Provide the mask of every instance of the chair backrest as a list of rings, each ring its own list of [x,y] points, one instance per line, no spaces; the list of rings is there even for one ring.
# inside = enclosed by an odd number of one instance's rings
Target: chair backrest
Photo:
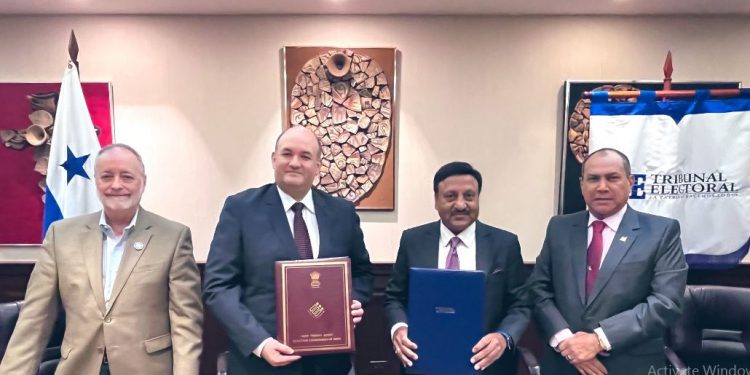
[[[61,309],[51,333],[49,341],[42,358],[38,375],[54,375],[58,363],[61,357],[61,347],[65,329],[65,312]]]
[[[750,289],[724,286],[699,286],[691,285],[686,288],[685,295],[685,303],[683,315],[670,330],[668,339],[670,347],[690,366],[719,365],[750,364]]]
[[[3,358],[16,323],[18,318],[22,302],[16,301],[18,302],[12,302],[0,303],[0,361]]]
[[[56,321],[51,334],[49,342],[45,350],[40,363],[39,375],[53,375],[60,358],[60,348],[64,334],[65,326],[65,315],[62,310]],[[10,339],[16,323],[18,319],[20,311],[23,305],[23,300],[14,302],[0,303],[0,362],[4,356]]]

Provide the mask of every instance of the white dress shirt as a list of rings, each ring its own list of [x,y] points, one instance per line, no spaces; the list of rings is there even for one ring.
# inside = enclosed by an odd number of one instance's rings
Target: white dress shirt
[[[100,217],[99,225],[103,234],[102,265],[102,277],[105,308],[109,309],[111,304],[110,300],[114,284],[125,248],[128,239],[134,228],[138,214],[137,210],[129,224],[125,227],[122,235],[117,237],[110,225],[107,224],[104,212],[103,210]]]
[[[457,235],[445,226],[441,220],[440,225],[440,235],[438,251],[438,269],[446,269],[447,257],[450,251],[450,240],[454,237],[459,237],[461,241],[456,248],[459,260],[460,270],[476,270],[476,222],[473,223],[463,231]]]
[[[476,221],[457,235],[445,226],[441,220],[440,225],[440,235],[438,245],[438,269],[446,269],[447,257],[450,250],[450,240],[454,237],[458,236],[461,240],[456,249],[458,254],[460,270],[476,270]],[[398,322],[393,325],[391,329],[391,338],[396,330],[401,327],[408,327],[408,324],[404,322]]]
[[[304,205],[302,215],[306,225],[312,248],[313,258],[317,259],[319,255],[320,239],[312,194],[312,188],[299,202]],[[281,200],[288,222],[292,235],[294,234],[294,212],[291,208],[297,201],[292,197],[280,189],[277,184],[276,187],[280,196]],[[265,345],[273,338],[269,337],[260,343],[253,351],[256,356],[261,357],[262,351]]]
[[[606,225],[602,233],[602,255],[600,261],[600,268],[614,240],[614,237],[621,223],[628,206],[626,205],[616,213],[606,218],[602,219]],[[568,327],[556,333],[550,340],[549,344],[555,348],[565,340],[573,336],[572,332]],[[611,346],[601,327],[596,327],[594,332],[599,338],[604,347],[607,351],[611,350]],[[593,222],[599,220],[591,214],[589,214],[587,237],[587,248],[590,244],[593,237]]]

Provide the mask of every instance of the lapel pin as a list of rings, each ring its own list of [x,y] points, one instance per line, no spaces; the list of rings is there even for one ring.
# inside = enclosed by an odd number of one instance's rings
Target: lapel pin
[[[140,242],[135,242],[133,246],[135,250],[139,250],[137,251],[143,250],[145,246],[144,245],[143,243],[139,241]]]
[[[622,242],[626,242],[627,238],[627,236],[623,236],[618,239]]]

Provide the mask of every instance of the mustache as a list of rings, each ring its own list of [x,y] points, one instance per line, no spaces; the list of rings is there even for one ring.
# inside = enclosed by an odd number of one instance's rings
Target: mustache
[[[463,208],[465,209],[453,209],[451,210],[451,214],[467,214],[471,211],[467,208]]]

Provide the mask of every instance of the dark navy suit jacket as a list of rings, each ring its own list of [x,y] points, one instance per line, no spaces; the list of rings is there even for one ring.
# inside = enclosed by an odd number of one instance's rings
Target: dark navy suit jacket
[[[275,183],[264,186],[247,190],[227,198],[218,223],[207,260],[203,294],[206,305],[225,329],[230,340],[229,372],[234,375],[247,374],[301,374],[301,368],[299,361],[288,366],[273,368],[264,360],[251,353],[267,337],[276,337],[275,261],[300,259]],[[313,199],[320,237],[319,258],[350,256],[352,269],[353,298],[365,303],[369,301],[372,290],[372,267],[363,239],[359,218],[350,202],[313,189]],[[346,354],[311,357],[319,374],[346,374],[350,367],[350,356]]]
[[[525,277],[519,242],[515,234],[476,221],[476,268],[486,274],[486,298],[485,324],[486,332],[502,331],[512,336],[515,343],[519,342],[529,322],[529,309],[524,287]],[[385,312],[389,322],[389,329],[398,322],[407,322],[408,274],[410,267],[429,268],[438,268],[440,221],[405,230],[402,235],[396,262],[386,292]],[[505,353],[502,357],[486,370],[486,374],[515,374],[516,359],[513,354]]]

